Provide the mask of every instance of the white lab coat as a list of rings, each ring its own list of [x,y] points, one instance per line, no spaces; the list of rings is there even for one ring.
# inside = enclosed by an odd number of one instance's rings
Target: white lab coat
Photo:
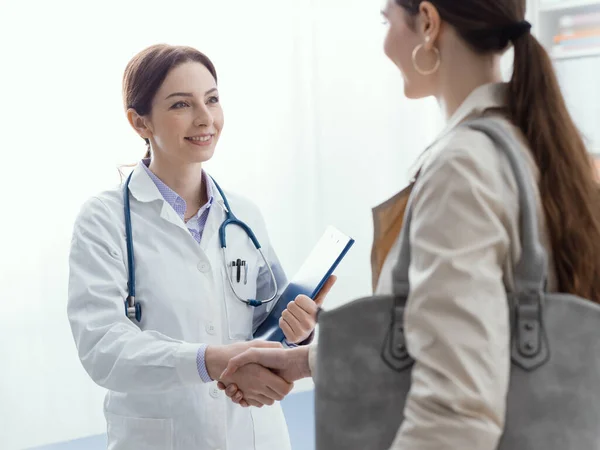
[[[198,375],[196,357],[199,344],[226,344],[251,339],[253,330],[267,314],[267,307],[253,308],[242,303],[234,297],[225,277],[225,268],[217,231],[225,217],[223,202],[215,188],[215,203],[211,208],[200,245],[195,241],[178,215],[164,199],[144,170],[139,165],[134,171],[130,185],[137,300],[143,305],[142,323],[133,323],[125,316],[124,301],[127,295],[128,272],[123,209],[123,191],[120,187],[94,197],[83,206],[75,224],[70,257],[68,316],[81,361],[86,371],[96,383],[108,389],[104,406],[110,450],[132,449],[157,450],[290,450],[287,426],[279,403],[269,407],[244,409],[234,404],[217,389],[215,382],[204,384]],[[270,296],[272,286],[261,257],[245,234],[235,225],[227,227],[227,260],[241,258],[249,263],[248,285],[241,284],[238,293],[244,296],[261,299]],[[286,285],[285,276],[269,241],[264,221],[257,207],[246,199],[226,194],[234,214],[252,228],[277,276],[280,290]]]

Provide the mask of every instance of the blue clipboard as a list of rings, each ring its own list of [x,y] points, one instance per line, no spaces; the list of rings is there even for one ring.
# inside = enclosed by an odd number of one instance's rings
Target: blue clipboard
[[[283,331],[279,328],[279,319],[289,303],[293,301],[300,293],[314,299],[326,281],[331,275],[352,246],[355,241],[332,226],[329,226],[294,277],[288,284],[265,320],[259,325],[254,334],[255,339],[278,342],[282,342],[285,338]]]

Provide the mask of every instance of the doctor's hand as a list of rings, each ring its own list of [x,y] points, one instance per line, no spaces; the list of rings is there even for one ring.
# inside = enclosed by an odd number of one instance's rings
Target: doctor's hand
[[[247,394],[242,387],[233,382],[226,382],[232,379],[238,371],[242,369],[249,364],[258,364],[266,368],[272,369],[271,371],[289,382],[293,382],[311,376],[308,360],[309,346],[305,346],[292,349],[258,348],[250,349],[230,360],[227,368],[221,376],[223,382],[218,382],[218,387],[226,392],[227,396],[231,398],[233,402],[248,407]]]
[[[313,301],[308,296],[302,295],[297,296],[295,300],[289,303],[287,307],[283,312],[279,322],[279,325],[283,332],[288,343],[298,344],[309,338],[316,325],[317,313],[324,301],[327,295],[337,280],[336,276],[332,275],[327,280]]]

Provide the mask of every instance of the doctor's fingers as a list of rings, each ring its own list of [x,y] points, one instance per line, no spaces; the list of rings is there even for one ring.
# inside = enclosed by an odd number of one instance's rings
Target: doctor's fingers
[[[254,399],[246,399],[245,401],[248,406],[254,406],[252,407],[262,408],[263,404],[258,401]]]
[[[243,391],[237,390],[236,391],[234,394],[230,396],[231,401],[236,404],[238,404],[243,407],[248,407],[250,406],[248,402],[244,397]],[[237,389],[237,385],[236,388]]]
[[[317,295],[314,300],[317,306],[321,306],[323,303],[326,297],[336,282],[337,280],[337,276],[333,275],[331,275],[324,284],[323,286]]]
[[[289,303],[286,309],[293,314],[298,320],[307,322],[314,323],[319,307],[314,301],[307,296],[303,295],[299,295],[294,301]]]
[[[308,332],[312,330],[310,319],[305,313],[299,318],[295,316],[292,312],[288,310],[284,310],[280,318],[289,325],[295,336],[300,337]]]
[[[272,406],[275,402],[276,401],[272,398],[261,394],[257,394],[259,395],[245,397],[245,400],[250,403],[251,402],[255,403],[253,406],[256,406],[256,403],[260,404],[261,405],[257,407],[268,406]]]
[[[239,390],[238,386],[234,383],[232,383],[227,386],[222,382],[220,380],[217,384],[217,387],[221,390],[225,391],[225,393],[229,398],[233,398],[233,397]]]
[[[250,406],[247,400],[247,399],[244,398],[244,394],[239,390],[237,390],[237,385],[236,387],[236,391],[231,395],[227,394],[230,398],[233,403],[238,404],[243,407],[246,408]]]
[[[238,390],[230,397],[231,399],[231,401],[237,404],[241,404],[242,400],[244,400],[244,397],[242,392]]]
[[[280,318],[279,323],[279,325],[285,336],[286,340],[290,343],[295,343],[291,341],[296,341],[296,335],[288,323],[282,318]]]
[[[222,382],[218,382],[218,388],[225,391],[226,396],[230,398],[232,402],[236,404],[240,404],[243,406],[248,406],[246,402],[243,401],[244,399],[243,393],[239,389],[235,383],[233,383],[226,387]]]
[[[244,398],[243,392],[239,390],[236,384],[233,383],[225,388],[225,394],[230,398],[233,403],[242,405],[247,407],[248,405]]]
[[[263,403],[261,404],[270,406],[273,405],[275,401],[281,401],[284,397],[279,395],[276,391],[271,390],[268,396],[262,395],[260,394],[254,397],[250,396],[247,399],[241,391],[239,391],[233,396],[240,401],[244,400],[248,401],[251,400],[255,402]]]

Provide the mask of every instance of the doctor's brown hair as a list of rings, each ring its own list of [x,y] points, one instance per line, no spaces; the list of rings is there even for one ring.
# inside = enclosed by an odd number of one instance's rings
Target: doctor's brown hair
[[[561,292],[575,294],[600,303],[600,189],[595,179],[593,165],[582,138],[567,109],[549,55],[534,36],[518,28],[525,26],[525,0],[428,0],[438,11],[442,20],[454,27],[462,38],[478,53],[501,53],[513,42],[515,55],[513,76],[509,83],[507,103],[509,118],[523,133],[540,171],[539,187],[549,233],[553,262],[557,274],[558,288]],[[394,0],[408,13],[409,25],[413,25],[422,0]]]
[[[126,67],[123,78],[123,99],[125,110],[132,108],[141,116],[145,116],[151,112],[154,97],[170,71],[182,64],[188,62],[198,62],[207,68],[217,83],[217,75],[215,67],[208,57],[194,48],[183,46],[172,46],[165,44],[158,44],[147,48],[133,57]],[[148,146],[145,158],[150,158],[149,140],[145,139]]]

